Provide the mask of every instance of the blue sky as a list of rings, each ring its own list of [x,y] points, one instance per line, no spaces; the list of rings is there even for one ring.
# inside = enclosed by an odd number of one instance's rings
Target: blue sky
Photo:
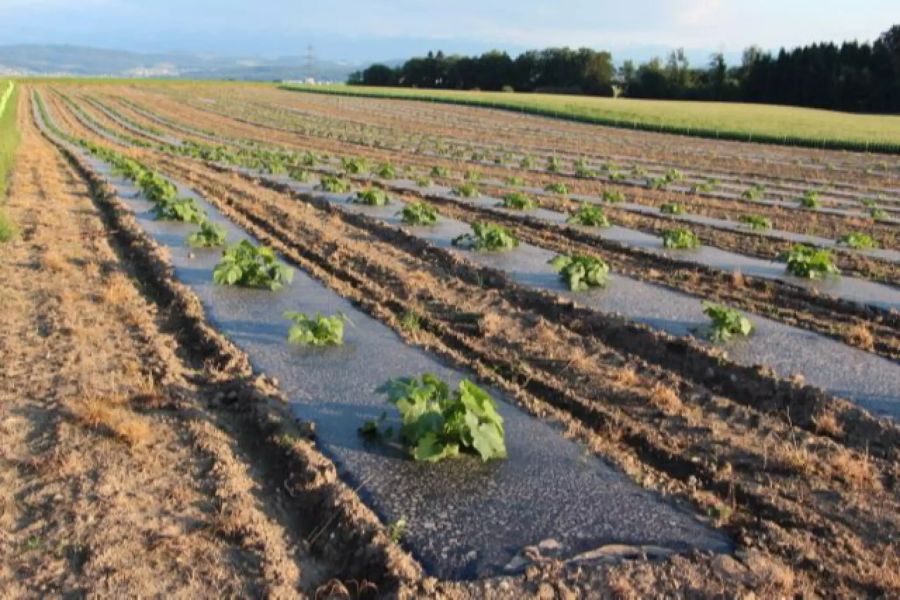
[[[899,0],[598,0],[559,0],[555,2],[479,0],[336,0],[315,2],[307,0],[255,0],[249,3],[224,0],[0,0],[0,44],[29,43],[65,43],[148,52],[184,51],[222,55],[282,56],[304,54],[307,44],[313,44],[319,57],[363,62],[403,58],[435,47],[454,52],[477,52],[497,47],[511,51],[554,45],[587,46],[612,50],[617,59],[654,53],[668,47],[684,47],[701,51],[722,50],[735,55],[752,42],[769,49],[825,40],[872,39],[900,19]]]

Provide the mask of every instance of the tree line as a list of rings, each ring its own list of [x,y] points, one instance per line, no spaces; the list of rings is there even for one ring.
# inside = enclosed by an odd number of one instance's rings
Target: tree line
[[[900,25],[896,25],[872,42],[819,43],[771,53],[754,46],[745,50],[740,66],[728,66],[722,53],[714,53],[707,64],[699,67],[690,64],[683,50],[675,50],[664,60],[656,58],[642,64],[626,61],[617,69],[609,52],[589,49],[554,48],[527,51],[515,57],[497,50],[472,57],[429,52],[427,56],[413,58],[395,68],[382,64],[375,64],[350,76],[348,84],[446,89],[477,89],[489,91],[576,93],[604,96],[618,95],[637,98],[737,101],[783,104],[862,112],[900,112]]]

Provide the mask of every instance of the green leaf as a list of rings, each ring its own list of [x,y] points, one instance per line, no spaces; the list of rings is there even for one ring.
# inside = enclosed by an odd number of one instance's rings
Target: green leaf
[[[400,438],[410,446],[414,460],[434,462],[457,455],[462,449],[476,453],[484,460],[506,457],[506,451],[503,439],[503,421],[491,396],[469,381],[461,381],[456,391],[451,394],[449,386],[433,374],[425,374],[420,379],[414,378],[393,379],[379,387],[377,391],[388,394],[388,401],[397,407],[403,423]]]

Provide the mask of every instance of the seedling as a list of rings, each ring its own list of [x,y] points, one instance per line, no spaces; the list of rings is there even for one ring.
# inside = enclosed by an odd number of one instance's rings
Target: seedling
[[[569,193],[568,188],[565,183],[559,182],[554,182],[556,183],[551,183],[545,186],[545,191],[564,195]]]
[[[603,260],[593,257],[577,255],[571,256],[559,255],[549,262],[555,270],[559,273],[562,280],[566,282],[572,291],[585,291],[592,287],[605,287],[609,280],[609,266]]]
[[[438,166],[433,166],[430,173],[431,177],[436,177],[445,178],[450,177],[450,172],[446,167]]]
[[[609,227],[610,223],[603,211],[602,207],[588,202],[582,202],[577,209],[567,220],[568,223],[594,227]]]
[[[764,197],[765,193],[765,188],[759,184],[755,184],[748,188],[742,193],[742,197],[747,200],[754,201],[760,200]]]
[[[203,221],[200,225],[200,229],[188,236],[186,240],[188,244],[193,247],[211,248],[223,246],[226,243],[227,235],[225,228],[217,224],[212,223],[208,221]]]
[[[507,454],[504,438],[503,419],[497,411],[495,402],[490,395],[468,380],[462,380],[452,394],[449,385],[433,374],[426,374],[419,378],[403,378],[391,380],[378,388],[378,392],[388,395],[387,401],[397,407],[402,418],[401,438],[416,461],[435,463],[448,458],[458,456],[461,451],[477,453],[483,461],[505,458]]]
[[[138,181],[146,171],[140,164],[133,160],[126,158],[117,163],[112,170],[112,174],[125,177],[133,181]]]
[[[679,203],[673,202],[669,202],[661,205],[659,211],[664,214],[675,215],[682,215],[686,212],[684,206]]]
[[[667,181],[672,182],[678,182],[683,180],[684,176],[682,172],[675,168],[671,168],[665,173],[664,177]]]
[[[387,525],[387,531],[389,539],[394,543],[399,543],[405,532],[407,522],[403,517]]]
[[[838,241],[841,244],[853,249],[861,250],[874,249],[878,247],[877,243],[870,235],[859,232],[852,232],[842,236]]]
[[[553,156],[548,158],[547,163],[546,170],[552,173],[556,173],[560,172],[561,168],[561,162],[557,157]]]
[[[399,321],[401,329],[408,332],[413,333],[419,331],[422,325],[422,317],[414,311],[409,310],[404,312]]]
[[[277,258],[273,250],[264,246],[256,247],[246,239],[239,243],[229,247],[223,252],[223,257],[213,272],[214,283],[221,285],[236,285],[250,287],[268,288],[274,291],[291,282],[293,277],[293,271],[288,267],[278,262]]]
[[[331,175],[326,175],[321,178],[317,189],[331,193],[346,193],[350,191],[351,187],[351,183],[348,181],[339,177]]]
[[[284,163],[278,160],[270,160],[264,164],[263,170],[268,174],[277,175],[283,174],[287,172],[287,168]]]
[[[315,166],[318,162],[318,158],[312,151],[306,151],[302,156],[300,161],[302,165],[309,167]]]
[[[418,187],[429,187],[434,183],[429,177],[425,176],[416,176],[414,181]]]
[[[519,245],[519,240],[505,227],[489,223],[477,222],[472,224],[472,232],[458,236],[451,243],[456,246],[466,247],[476,251],[502,251],[514,249]]]
[[[288,343],[296,345],[322,346],[333,345],[342,345],[343,341],[345,316],[340,313],[327,317],[317,313],[315,317],[309,317],[305,313],[288,311],[284,313],[284,317],[292,321],[288,336]]]
[[[305,183],[309,181],[311,177],[309,171],[299,168],[293,168],[289,173],[290,178],[296,181]]]
[[[372,206],[385,206],[390,203],[389,197],[384,190],[377,188],[370,188],[359,191],[351,202]]]
[[[531,210],[537,207],[536,201],[532,198],[520,192],[512,192],[503,196],[502,201],[496,205],[501,207],[518,210]]]
[[[710,193],[716,190],[719,184],[719,181],[715,179],[710,179],[703,182],[698,183],[693,185],[691,189],[692,193],[696,194],[705,193]]]
[[[621,203],[625,201],[626,197],[624,193],[620,190],[614,190],[608,189],[603,191],[601,196],[603,201],[610,203]]]
[[[685,228],[667,229],[662,234],[663,246],[668,249],[693,249],[697,248],[701,245],[698,236],[690,230]]]
[[[771,219],[760,215],[741,215],[739,218],[740,222],[746,224],[751,230],[760,231],[771,229],[772,225]]]
[[[521,159],[520,163],[520,167],[524,169],[530,169],[534,168],[534,159],[528,156],[526,156]]]
[[[389,163],[385,163],[378,167],[376,173],[379,177],[385,179],[396,179],[397,175],[396,169]]]
[[[872,219],[876,221],[883,221],[887,220],[888,216],[887,212],[883,208],[871,208],[869,214]]]
[[[363,158],[350,157],[352,158],[343,158],[341,162],[342,168],[346,173],[358,175],[366,173],[369,169],[367,160]]]
[[[648,180],[647,185],[650,188],[659,190],[664,189],[671,183],[683,180],[684,176],[678,169],[669,169],[662,177],[654,178]]]
[[[183,198],[178,198],[157,202],[154,212],[157,219],[171,221],[199,224],[206,220],[206,216],[203,210],[198,206],[193,198],[187,197]]]
[[[819,193],[815,191],[809,190],[800,198],[799,202],[801,206],[807,208],[812,209],[816,209],[820,207],[821,203],[819,199]]]
[[[584,159],[579,159],[575,164],[575,172],[576,176],[586,178],[594,178],[598,176],[597,172],[589,167]]]
[[[477,171],[469,170],[465,172],[464,177],[465,181],[474,182],[479,182],[482,178],[482,174]]]
[[[415,226],[427,226],[434,225],[437,221],[438,217],[438,213],[434,206],[424,202],[413,202],[405,205],[401,211],[396,214],[402,215],[402,223]]]
[[[712,320],[709,338],[714,342],[726,342],[736,335],[747,337],[755,328],[749,319],[738,311],[720,304],[708,302],[703,302],[703,312]]]
[[[149,200],[156,203],[168,200],[173,199],[177,196],[177,188],[170,182],[166,180],[156,172],[144,170],[140,174],[136,182],[145,197]]]
[[[837,275],[841,272],[833,263],[830,251],[803,244],[796,244],[786,257],[786,269],[788,273],[800,277],[811,279],[823,278],[832,275]]]
[[[505,181],[507,185],[511,186],[520,187],[524,186],[525,182],[524,178],[517,176],[511,176],[507,177]]]
[[[466,182],[458,186],[454,190],[454,194],[460,197],[465,198],[473,198],[478,196],[479,192],[478,188],[475,184],[470,182]]]

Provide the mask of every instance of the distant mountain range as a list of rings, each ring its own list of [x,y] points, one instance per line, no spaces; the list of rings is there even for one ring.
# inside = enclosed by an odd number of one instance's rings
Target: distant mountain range
[[[24,44],[0,46],[0,75],[108,76],[113,77],[159,77],[205,79],[274,80],[302,80],[312,77],[319,81],[345,81],[350,73],[368,65],[322,60],[316,60],[310,65],[306,56],[292,56],[275,58],[243,57],[229,57],[180,53],[147,54],[71,45],[42,45]]]

